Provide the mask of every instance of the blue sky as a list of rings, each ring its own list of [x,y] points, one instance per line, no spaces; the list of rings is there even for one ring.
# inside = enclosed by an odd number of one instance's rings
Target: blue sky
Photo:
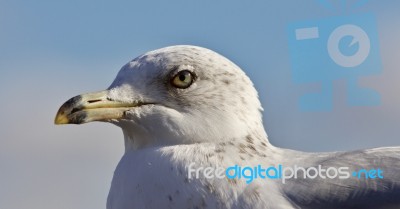
[[[0,5],[0,93],[2,100],[0,111],[1,116],[0,139],[0,208],[104,208],[113,171],[123,152],[122,133],[118,128],[108,124],[96,123],[79,126],[53,126],[53,119],[58,107],[67,99],[78,94],[107,88],[114,78],[120,67],[131,59],[147,51],[170,45],[183,44],[199,45],[216,51],[224,55],[240,66],[250,76],[258,90],[264,109],[264,121],[271,143],[278,146],[308,151],[326,151],[349,150],[373,147],[399,145],[400,99],[398,95],[400,74],[398,70],[400,49],[400,2],[386,0],[369,2],[361,8],[345,9],[334,3],[335,10],[329,10],[323,7],[316,0],[292,1],[177,1],[21,1],[1,0]],[[302,84],[293,83],[288,42],[287,25],[298,21],[322,19],[326,17],[356,14],[370,11],[375,15],[383,70],[381,74],[360,79],[360,84],[376,90],[381,94],[381,105],[374,107],[349,107],[345,102],[346,80],[334,80],[334,107],[330,112],[303,112],[299,110],[297,103],[300,96],[311,89],[318,89],[318,83]],[[357,1],[348,1],[349,5]]]

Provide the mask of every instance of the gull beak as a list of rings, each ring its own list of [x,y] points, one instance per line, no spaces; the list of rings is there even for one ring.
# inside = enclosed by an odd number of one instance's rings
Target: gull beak
[[[55,124],[81,124],[90,122],[95,121],[108,121],[114,119],[120,119],[124,117],[124,113],[128,110],[139,105],[140,104],[135,104],[117,101],[110,100],[107,96],[108,91],[100,91],[102,92],[91,93],[79,95],[72,98],[65,102],[59,109],[56,115],[55,120]]]

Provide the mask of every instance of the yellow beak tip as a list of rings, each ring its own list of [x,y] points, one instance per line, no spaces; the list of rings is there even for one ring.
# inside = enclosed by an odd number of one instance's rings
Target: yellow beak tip
[[[54,122],[56,125],[68,124],[69,123],[69,119],[64,115],[57,115]]]

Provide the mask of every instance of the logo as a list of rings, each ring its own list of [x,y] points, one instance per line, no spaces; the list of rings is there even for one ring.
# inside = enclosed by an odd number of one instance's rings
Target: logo
[[[314,167],[303,167],[295,165],[293,166],[284,166],[280,164],[276,166],[270,166],[266,167],[262,165],[258,165],[253,167],[249,166],[244,166],[234,165],[226,168],[218,167],[197,167],[193,161],[188,167],[188,179],[197,179],[201,178],[210,179],[214,178],[221,179],[225,178],[232,179],[242,179],[248,184],[257,179],[265,179],[280,180],[284,185],[288,179],[313,179],[317,178],[324,179],[347,179],[351,178],[376,179],[376,178],[383,179],[383,170],[379,168],[365,169],[364,168],[350,172],[350,167],[325,167],[321,165]]]
[[[304,111],[328,111],[333,109],[333,81],[341,79],[345,80],[347,84],[347,104],[351,106],[374,106],[380,104],[380,94],[375,90],[359,85],[359,77],[376,75],[382,72],[382,66],[379,51],[378,37],[375,18],[371,13],[333,17],[322,19],[296,22],[289,25],[288,30],[289,47],[291,63],[292,77],[295,84],[316,83],[320,83],[320,89],[315,92],[309,92],[299,98],[299,108]],[[329,5],[328,1],[320,1],[327,9]]]

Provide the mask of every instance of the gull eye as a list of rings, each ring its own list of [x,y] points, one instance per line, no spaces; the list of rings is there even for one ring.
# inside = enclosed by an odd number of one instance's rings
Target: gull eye
[[[188,88],[193,82],[194,78],[193,73],[187,70],[184,70],[179,72],[172,78],[171,83],[172,85],[177,88],[181,88],[183,89]]]

